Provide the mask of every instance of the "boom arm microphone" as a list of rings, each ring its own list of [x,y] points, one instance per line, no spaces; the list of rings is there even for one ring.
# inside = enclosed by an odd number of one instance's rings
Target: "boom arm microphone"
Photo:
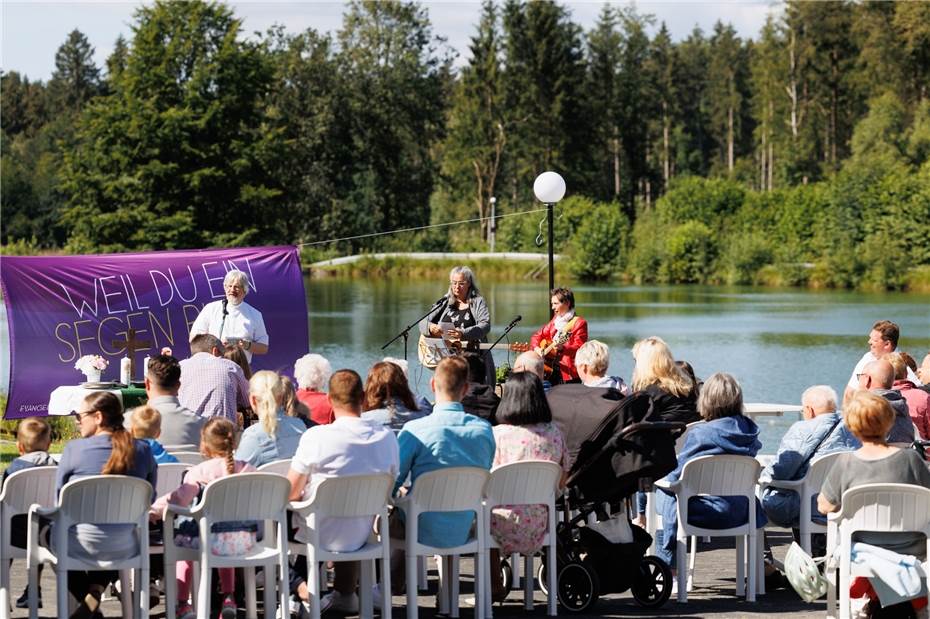
[[[519,322],[522,320],[522,315],[517,315],[510,323],[508,327],[508,330],[512,328]]]

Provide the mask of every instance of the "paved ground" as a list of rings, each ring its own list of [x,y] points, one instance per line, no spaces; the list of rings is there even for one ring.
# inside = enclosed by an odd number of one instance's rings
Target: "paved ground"
[[[715,617],[731,619],[749,617],[790,617],[800,619],[823,617],[825,613],[825,603],[806,604],[790,589],[771,592],[752,603],[736,598],[734,592],[735,568],[735,553],[731,540],[724,540],[719,543],[702,544],[697,558],[694,588],[686,605],[680,605],[672,599],[661,609],[650,611],[638,606],[629,593],[603,596],[586,617]],[[502,607],[495,606],[494,614],[501,617],[524,616],[521,592],[513,591]],[[54,578],[47,569],[43,576],[43,599],[45,606],[40,612],[40,617],[54,617]],[[434,616],[435,584],[435,571],[431,569],[431,591],[419,597],[420,615],[427,619]],[[16,561],[12,573],[12,598],[17,598],[23,590],[26,579],[25,562]],[[790,533],[776,530],[771,538],[776,556],[783,557],[790,539]],[[472,591],[471,566],[469,561],[462,565],[463,579],[462,588],[463,600]],[[119,601],[108,601],[102,606],[105,617],[121,617]],[[399,619],[405,617],[403,597],[395,597],[392,617]],[[537,605],[531,615],[543,617],[545,613],[544,597],[537,592]],[[165,605],[161,604],[153,609],[151,616],[156,619],[165,619]],[[467,619],[473,616],[472,608],[462,605],[461,618]],[[27,611],[14,608],[13,617],[27,617]],[[240,619],[245,617],[244,610],[240,610]]]

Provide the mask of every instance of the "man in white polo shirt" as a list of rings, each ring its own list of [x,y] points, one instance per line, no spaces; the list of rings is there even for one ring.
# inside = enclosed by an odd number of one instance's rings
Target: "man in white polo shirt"
[[[847,397],[859,388],[860,376],[865,373],[865,369],[868,364],[881,359],[885,354],[896,351],[900,333],[898,325],[892,321],[880,320],[873,325],[869,335],[869,351],[865,353],[856,365],[849,379],[845,392]],[[908,368],[906,377],[917,386],[923,384],[914,372]]]
[[[399,470],[399,447],[393,431],[380,424],[372,424],[360,418],[364,395],[362,379],[355,371],[343,369],[334,373],[329,382],[329,395],[334,411],[334,423],[312,427],[304,433],[292,461],[288,477],[291,483],[291,500],[305,500],[312,496],[316,488],[324,479],[335,476],[386,473],[396,477]],[[373,518],[343,518],[325,520],[320,524],[321,538],[330,551],[353,551],[363,546],[372,530]],[[330,610],[353,614],[357,613],[359,606],[356,592],[359,570],[358,562],[337,562],[335,568],[334,591],[321,598],[321,613]],[[309,598],[305,582],[292,580],[291,587],[307,606]],[[307,541],[302,520],[294,537],[299,541]],[[300,577],[306,579],[306,571]]]

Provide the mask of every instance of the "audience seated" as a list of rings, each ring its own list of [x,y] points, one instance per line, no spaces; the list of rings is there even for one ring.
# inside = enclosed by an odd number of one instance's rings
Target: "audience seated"
[[[360,416],[365,395],[359,375],[351,370],[340,370],[333,374],[329,382],[329,394],[335,414],[334,423],[313,427],[302,436],[288,475],[291,485],[291,501],[312,498],[315,489],[324,479],[337,476],[388,473],[395,477],[399,469],[399,448],[394,433],[384,426],[363,421]],[[353,551],[364,545],[372,529],[372,518],[328,519],[319,524],[321,537],[329,551]],[[358,562],[336,562],[335,567],[334,590],[321,599],[321,612],[331,610],[357,614],[359,605],[356,590],[359,573]],[[305,560],[296,564],[291,575],[291,590],[298,595],[309,614],[309,597],[306,585],[307,569]],[[307,542],[304,521],[295,518],[297,531],[295,537],[298,541]],[[375,366],[385,365],[396,368],[398,374],[403,374],[395,364],[381,362]]]
[[[273,461],[292,458],[296,450],[301,436],[306,430],[304,423],[298,419],[287,415],[284,409],[285,401],[285,387],[279,375],[266,369],[254,374],[250,382],[249,398],[252,410],[257,414],[258,422],[245,429],[242,433],[239,446],[236,452],[236,459],[247,462],[256,468]]]
[[[392,362],[381,361],[375,364],[370,370],[365,382],[363,412],[360,417],[367,421],[376,422],[398,431],[410,420],[426,416],[419,411],[414,397],[409,388],[407,379],[400,366]]]
[[[14,473],[34,467],[49,466],[58,465],[48,452],[51,442],[51,428],[43,418],[30,417],[21,420],[17,425],[16,434],[16,444],[19,457],[12,460],[0,477],[0,492],[7,478]],[[27,548],[28,534],[27,517],[24,513],[13,517],[10,524],[10,544],[23,549]],[[15,602],[16,608],[28,608],[28,584],[21,596]],[[38,588],[39,606],[41,608],[41,588]],[[38,565],[40,579],[43,564]],[[46,523],[43,528],[48,528]]]
[[[161,442],[166,445],[195,445],[199,443],[201,431],[205,418],[180,404],[178,395],[181,384],[181,366],[177,359],[169,355],[162,354],[150,358],[146,372],[144,382],[147,398],[147,405],[157,410],[161,416]],[[126,416],[126,428],[130,427],[133,411],[129,411]]]
[[[844,398],[860,388],[860,378],[868,364],[881,359],[884,355],[896,351],[900,334],[899,326],[893,322],[885,320],[880,320],[873,324],[868,341],[869,349],[857,363],[853,370],[844,393]],[[919,385],[920,381],[914,373],[909,370],[908,377],[912,382]]]
[[[285,391],[284,402],[285,400],[284,409],[288,416],[298,419],[308,428],[318,425],[311,419],[310,408],[297,398],[297,391],[290,377],[282,375],[281,378]]]
[[[134,440],[124,426],[122,405],[115,394],[108,392],[93,392],[85,398],[80,411],[76,413],[78,427],[81,437],[67,442],[57,470],[56,485],[58,493],[68,481],[95,475],[127,475],[144,479],[155,489],[157,482],[157,465],[148,444],[141,440]],[[69,533],[69,548],[72,556],[101,561],[124,558],[136,553],[139,541],[131,525],[95,524],[84,523],[75,525]],[[105,588],[118,577],[117,571],[98,571],[84,572],[70,571],[68,579],[68,589],[79,602],[76,616],[90,617],[99,610],[100,599]]]
[[[895,412],[895,421],[889,433],[887,440],[891,443],[912,443],[915,437],[914,428],[906,401],[900,391],[892,390],[894,379],[894,369],[888,361],[881,359],[866,364],[862,372],[859,376],[859,389],[870,391],[886,399]]]
[[[806,475],[811,462],[820,456],[839,451],[851,451],[861,446],[843,422],[841,414],[837,410],[837,393],[829,386],[817,385],[807,389],[801,397],[803,419],[793,424],[783,436],[774,460],[763,470],[762,479],[783,480],[799,480]],[[800,499],[795,491],[777,488],[766,488],[762,495],[762,504],[768,518],[777,526],[795,528],[799,527]],[[816,498],[811,513],[817,515]]]
[[[923,384],[920,389],[930,394],[930,352],[923,359],[920,367],[915,371]]]
[[[317,424],[327,424],[333,422],[333,408],[327,395],[322,389],[327,383],[332,373],[331,365],[327,359],[320,355],[311,353],[303,356],[295,362],[294,373],[298,388],[296,397],[310,409],[310,419]]]
[[[222,357],[223,346],[218,338],[209,334],[202,334],[194,337],[190,342],[191,357],[180,362],[181,372],[181,383],[178,395],[181,404],[202,417],[223,416],[236,424],[238,410],[246,410],[249,406],[248,394],[250,386],[241,369],[236,363]]]
[[[256,469],[244,461],[234,460],[236,426],[225,418],[214,417],[207,421],[202,430],[200,451],[206,460],[191,467],[186,473],[182,484],[170,493],[159,498],[152,504],[151,517],[155,520],[163,519],[166,507],[170,504],[188,507],[195,501],[206,485],[213,481],[237,473],[252,472]],[[211,533],[210,546],[215,555],[232,555],[245,553],[255,545],[257,528],[253,522],[223,522],[222,532]],[[189,598],[193,576],[193,567],[190,561],[181,561],[177,570],[178,594],[177,615],[178,619],[194,619],[194,614]],[[236,618],[237,606],[235,599],[235,570],[231,568],[219,568],[220,593],[223,597],[220,618]],[[199,527],[191,521],[187,523],[194,526],[181,526],[175,536],[175,544],[193,548],[199,547],[200,537]]]
[[[660,337],[649,337],[636,343],[633,348],[635,364],[632,380],[632,390],[646,393],[651,397],[662,420],[686,423],[692,423],[701,419],[696,406],[697,396],[694,382],[676,364],[667,344]]]
[[[432,410],[433,404],[425,397],[416,393],[416,389],[409,383],[409,364],[407,360],[388,356],[383,358],[382,361],[394,363],[399,366],[402,370],[406,379],[408,380],[408,386],[415,395],[415,400],[419,411],[425,415],[429,414]]]
[[[540,381],[536,375],[526,372],[519,372],[511,375],[507,382],[497,414],[498,423],[493,430],[496,447],[493,467],[525,460],[547,460],[559,464],[563,470],[563,480],[572,466],[562,433],[552,421],[552,415]],[[541,549],[548,529],[548,509],[542,505],[504,505],[493,509],[489,531],[501,548],[490,549],[492,567],[499,564],[501,554],[508,556],[514,552],[531,556]],[[503,587],[500,569],[491,569],[492,598],[496,601],[504,599],[507,594]]]
[[[630,395],[631,390],[620,376],[606,376],[609,363],[609,347],[598,340],[589,340],[578,349],[575,358],[575,363],[579,377],[584,385],[590,387],[598,387],[615,389],[626,395]]]
[[[471,466],[490,469],[495,451],[495,443],[491,426],[487,421],[466,413],[460,401],[467,389],[468,364],[461,356],[444,358],[437,366],[430,383],[436,399],[433,412],[428,416],[408,422],[398,436],[400,451],[400,467],[395,488],[395,493],[405,483],[409,474],[413,488],[419,475],[446,467]],[[450,547],[463,544],[468,540],[475,515],[470,512],[421,515],[419,523],[419,542],[438,547]],[[406,582],[404,549],[395,548],[392,552],[391,578],[395,592],[402,591]],[[396,510],[391,515],[390,534],[393,539],[405,539],[402,511]]]
[[[467,353],[464,356],[468,365],[468,388],[461,401],[463,407],[466,412],[482,418],[493,424],[495,423],[495,413],[501,400],[495,392],[496,385],[485,384],[486,374],[486,366],[482,355]]]
[[[512,370],[513,373],[520,372],[529,372],[537,376],[540,380],[546,393],[551,389],[552,385],[549,381],[545,379],[545,360],[536,352],[531,350],[520,354],[515,361]]]
[[[886,438],[899,417],[888,401],[879,395],[868,391],[857,391],[844,403],[846,424],[855,437],[861,441],[862,446],[854,452],[842,454],[826,476],[818,500],[819,512],[826,514],[841,510],[844,491],[860,485],[874,483],[899,483],[930,487],[930,471],[915,450],[894,447]],[[882,547],[901,554],[913,555],[923,561],[926,557],[926,538],[920,532],[862,532],[856,533],[857,541]],[[871,598],[865,616],[874,616],[880,604],[870,586],[864,590]],[[890,613],[886,616],[915,616],[907,612],[901,614]]]
[[[723,373],[715,373],[705,383],[698,401],[698,410],[706,423],[693,426],[686,436],[684,445],[678,456],[678,467],[666,477],[670,481],[678,480],[685,464],[697,457],[718,454],[729,454],[755,457],[761,447],[758,427],[753,420],[743,414],[743,397],[741,387],[733,376]],[[748,503],[741,497],[700,496],[692,498],[689,507],[690,524],[712,529],[726,529],[745,524],[748,518]],[[670,566],[675,566],[677,523],[677,501],[676,496],[657,489],[656,494],[657,508],[663,519],[662,538],[656,554]],[[761,505],[756,506],[756,527],[763,527],[767,520]]]
[[[148,405],[135,408],[128,428],[134,439],[143,440],[149,445],[157,464],[177,463],[178,459],[166,451],[163,445],[157,440],[160,435],[161,421],[160,413],[154,408]]]
[[[919,434],[921,439],[930,440],[930,393],[917,388],[915,384],[907,377],[907,365],[903,353],[895,352],[882,357],[892,365],[894,372],[894,381],[891,388],[901,393],[907,405],[910,417]]]

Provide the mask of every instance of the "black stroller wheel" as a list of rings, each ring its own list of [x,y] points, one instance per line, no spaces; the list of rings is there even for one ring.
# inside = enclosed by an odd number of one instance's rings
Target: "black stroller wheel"
[[[536,570],[536,577],[539,588],[544,595],[548,596],[549,592],[548,589],[547,568],[545,555]]]
[[[641,606],[647,608],[658,608],[664,605],[671,596],[672,588],[672,575],[669,566],[656,556],[645,556],[641,561],[639,571],[633,583],[631,588],[634,599]]]
[[[559,571],[557,584],[558,590],[558,598],[564,609],[569,612],[578,613],[586,611],[597,601],[599,594],[599,581],[593,566],[587,561],[571,562],[563,565]]]
[[[502,560],[500,564],[502,583],[504,591],[510,591],[513,586],[513,571],[507,560]]]

